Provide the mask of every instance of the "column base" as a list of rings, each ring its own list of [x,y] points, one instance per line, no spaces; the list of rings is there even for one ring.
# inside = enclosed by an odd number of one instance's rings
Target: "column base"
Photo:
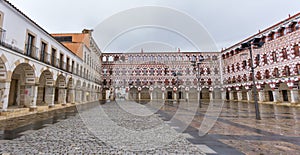
[[[67,103],[62,103],[62,106],[67,106]]]
[[[29,111],[32,112],[36,112],[37,111],[37,107],[35,106],[33,106],[29,108]]]
[[[54,108],[56,106],[54,105],[49,105],[48,108]]]

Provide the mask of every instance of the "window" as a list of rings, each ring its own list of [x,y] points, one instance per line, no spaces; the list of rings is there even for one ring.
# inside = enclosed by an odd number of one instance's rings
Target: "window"
[[[284,75],[286,76],[290,76],[290,69],[287,65],[284,69]]]
[[[298,75],[300,75],[300,64],[297,64],[296,68],[297,74]]]
[[[294,45],[293,49],[294,51],[294,55],[296,56],[300,56],[300,54],[299,45]]]
[[[243,69],[246,69],[247,63],[247,61],[245,60],[243,60]]]
[[[26,47],[26,55],[28,56],[32,56],[34,47],[34,43],[35,37],[31,34],[28,33]]]
[[[269,63],[268,62],[267,55],[265,53],[263,56],[263,61],[265,65]]]
[[[279,77],[279,72],[278,68],[275,68],[273,72],[273,76],[277,78]]]
[[[64,56],[61,52],[60,57],[60,62],[59,66],[62,70],[64,67],[64,63],[63,58],[64,60]]]
[[[286,49],[284,48],[282,51],[283,59],[288,59],[288,57]]]
[[[69,71],[70,71],[70,58],[67,57],[66,64],[66,70]]]
[[[273,62],[277,62],[277,57],[276,52],[272,52]]]
[[[79,64],[77,64],[76,67],[76,73],[78,76],[79,70]]]
[[[52,48],[51,53],[51,63],[54,67],[55,66],[56,56],[56,49]]]
[[[44,62],[45,62],[45,55],[47,46],[48,45],[44,42],[41,43],[41,47],[40,60]]]

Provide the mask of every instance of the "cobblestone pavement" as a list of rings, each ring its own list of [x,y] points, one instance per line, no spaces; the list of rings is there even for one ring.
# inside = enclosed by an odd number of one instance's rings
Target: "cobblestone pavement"
[[[216,123],[206,136],[200,137],[198,135],[198,129],[207,110],[208,104],[207,101],[198,112],[190,126],[185,132],[192,136],[192,138],[187,139],[194,144],[205,144],[219,154],[239,154],[243,153],[248,154],[280,154],[295,155],[300,154],[300,108],[271,105],[259,105],[260,109],[262,120],[255,120],[255,111],[253,103],[231,102],[226,102],[223,107],[221,114]],[[176,105],[165,105],[160,112],[164,120],[168,121],[173,116],[177,109]],[[188,103],[192,105],[197,103]]]
[[[43,128],[36,130],[29,130],[24,132],[22,136],[13,140],[0,140],[0,154],[47,154],[203,154],[199,147],[190,143],[183,134],[178,133],[169,126],[163,123],[163,122],[157,115],[141,116],[132,115],[121,109],[116,103],[112,102],[101,106],[93,107],[92,105],[79,107],[79,115],[77,115],[61,121],[55,124],[47,125]],[[108,114],[109,117],[105,118],[103,114]],[[132,134],[143,134],[144,136],[138,135],[136,136]],[[131,106],[126,108],[135,108]],[[115,127],[116,124],[119,128]]]

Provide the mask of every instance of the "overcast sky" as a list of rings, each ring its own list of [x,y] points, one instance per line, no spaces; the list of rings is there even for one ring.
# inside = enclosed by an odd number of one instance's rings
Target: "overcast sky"
[[[215,41],[218,49],[228,47],[239,41],[264,29],[287,18],[289,14],[293,15],[300,12],[300,0],[86,0],[82,1],[70,0],[8,0],[14,5],[27,15],[46,30],[51,33],[78,32],[85,28],[90,29],[94,29],[105,20],[116,14],[129,9],[146,6],[155,6],[171,8],[185,14],[198,21],[205,28]],[[132,49],[136,50],[145,46],[145,48],[152,48],[155,46],[164,50],[180,48],[182,51],[197,50],[188,43],[184,43],[183,39],[178,36],[166,31],[151,29],[148,28],[143,31],[140,29],[135,32],[125,33],[108,47],[104,48],[107,52]],[[140,40],[141,42],[132,44],[132,40]],[[160,14],[153,17],[160,20]],[[123,21],[120,21],[120,26],[128,20]],[[130,45],[125,46],[128,42],[131,39]],[[149,39],[148,34],[152,34]],[[152,42],[153,46],[148,45]],[[169,41],[165,40],[169,37]]]

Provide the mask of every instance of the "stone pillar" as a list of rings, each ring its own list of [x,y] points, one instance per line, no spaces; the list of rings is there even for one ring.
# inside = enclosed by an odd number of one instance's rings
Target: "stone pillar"
[[[238,91],[237,93],[238,101],[239,101],[243,100],[242,95],[242,91]]]
[[[213,100],[214,99],[213,92],[209,91],[211,92],[209,92],[210,100]]]
[[[174,100],[177,101],[177,94],[178,93],[174,92]]]
[[[150,91],[150,99],[152,102],[153,98],[153,93],[154,92]]]
[[[70,103],[75,104],[75,89],[74,88],[70,88],[69,92],[68,96],[69,94],[68,98]]]
[[[229,94],[229,98],[230,100],[234,100],[234,95],[232,91],[230,91]]]
[[[258,91],[258,98],[260,102],[264,102],[265,100],[265,92],[263,90],[259,90],[261,91]]]
[[[55,95],[55,87],[53,86],[44,86],[46,87],[45,92],[46,90],[45,94],[46,94],[45,98],[45,102],[47,103],[49,108],[51,108],[55,106],[54,101],[55,97],[54,99]]]
[[[221,95],[222,99],[222,100],[226,100],[226,91],[224,91],[221,93],[222,97]]]
[[[3,88],[2,88],[4,92],[3,91],[2,101],[2,105],[3,103],[2,108],[5,112],[6,111],[8,107],[9,98],[10,86],[11,82],[9,81],[5,81],[7,82],[3,83]]]
[[[66,105],[66,88],[60,87],[59,90],[59,96],[58,100],[59,104]]]
[[[291,103],[298,103],[299,101],[299,97],[298,90],[296,89],[292,89],[290,90],[291,94]]]
[[[188,102],[189,98],[189,93],[190,92],[186,91],[186,99]]]
[[[165,100],[165,94],[163,90],[162,93],[162,100]]]
[[[276,104],[276,102],[280,102],[280,98],[279,89],[274,89],[272,92],[274,101]]]
[[[37,107],[36,104],[37,106],[37,100],[38,92],[38,88],[39,84],[34,85],[32,87],[33,91],[33,95],[31,99],[32,103],[31,101],[30,111],[36,111]]]
[[[247,100],[250,101],[252,100],[252,90],[248,90],[247,93]]]
[[[139,90],[138,95],[138,100],[141,100],[141,92]]]

